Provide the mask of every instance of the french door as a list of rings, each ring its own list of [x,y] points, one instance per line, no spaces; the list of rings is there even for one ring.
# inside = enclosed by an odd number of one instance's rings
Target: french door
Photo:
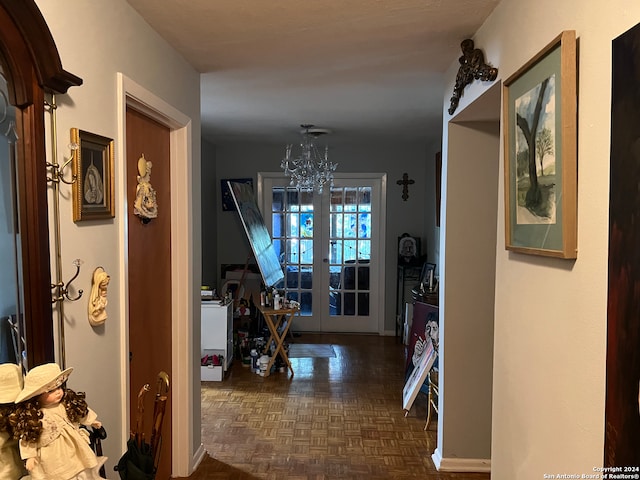
[[[287,298],[298,301],[301,305],[301,314],[294,322],[292,328],[298,331],[329,332],[356,332],[360,333],[381,332],[383,319],[380,313],[384,311],[382,246],[384,235],[382,231],[384,174],[370,175],[336,176],[333,187],[324,189],[323,193],[300,191],[289,185],[289,179],[280,174],[261,173],[258,177],[258,189],[259,201],[285,274],[281,287]]]

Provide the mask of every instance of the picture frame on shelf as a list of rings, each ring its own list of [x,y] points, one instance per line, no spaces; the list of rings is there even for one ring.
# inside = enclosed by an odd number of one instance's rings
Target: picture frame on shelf
[[[114,190],[114,143],[113,139],[78,129],[72,127],[70,136],[72,145],[78,145],[72,151],[73,182],[72,186],[73,208],[73,222],[90,220],[115,218]]]
[[[568,259],[577,259],[577,72],[575,31],[564,31],[503,83],[503,93],[505,210],[505,249],[515,252]]]
[[[437,281],[435,277],[435,271],[436,265],[432,263],[425,262],[422,268],[420,279],[420,291],[425,292],[432,293],[436,291],[437,287]]]
[[[398,239],[398,265],[411,265],[418,261],[421,255],[420,248],[420,238],[411,236],[407,233],[403,233]]]

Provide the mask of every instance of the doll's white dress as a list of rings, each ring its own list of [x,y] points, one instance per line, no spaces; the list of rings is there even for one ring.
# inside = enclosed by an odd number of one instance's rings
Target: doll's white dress
[[[19,455],[17,441],[9,438],[9,434],[6,432],[0,432],[0,479],[5,480],[17,480],[23,477],[26,473]]]
[[[30,473],[33,480],[103,480],[99,473],[99,469],[106,460],[106,457],[97,457],[90,447],[88,435],[79,429],[79,425],[73,423],[68,419],[65,408],[61,402],[57,404],[41,408],[43,429],[42,433],[38,442],[34,444],[20,440],[20,456],[25,460],[33,457],[37,457],[37,464]],[[81,420],[80,424],[89,426],[98,419],[96,413],[89,409],[89,413]]]

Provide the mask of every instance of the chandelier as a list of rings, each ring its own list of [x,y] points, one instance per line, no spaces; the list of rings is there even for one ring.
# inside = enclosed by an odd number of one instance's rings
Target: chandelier
[[[299,190],[309,191],[314,190],[318,193],[322,193],[324,185],[329,183],[329,186],[333,186],[333,173],[338,165],[328,161],[328,146],[325,146],[323,154],[316,144],[317,138],[323,135],[331,133],[331,131],[326,129],[316,128],[312,125],[303,123],[301,132],[303,139],[300,145],[301,151],[298,156],[292,159],[292,144],[287,145],[285,155],[281,163],[281,167],[286,175],[291,178],[290,186],[294,186]]]

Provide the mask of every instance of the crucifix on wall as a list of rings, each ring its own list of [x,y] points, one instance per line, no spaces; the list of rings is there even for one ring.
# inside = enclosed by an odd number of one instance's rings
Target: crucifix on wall
[[[408,186],[415,183],[414,179],[409,179],[408,173],[404,173],[402,179],[397,181],[396,183],[403,186],[402,200],[406,201],[408,199],[409,195],[408,190]]]

